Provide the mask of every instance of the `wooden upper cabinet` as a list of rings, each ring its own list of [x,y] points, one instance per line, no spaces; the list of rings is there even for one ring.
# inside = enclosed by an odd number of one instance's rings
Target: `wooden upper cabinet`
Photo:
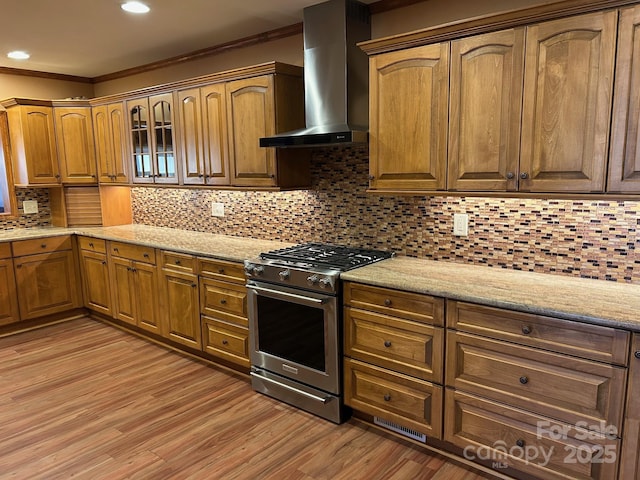
[[[88,184],[97,184],[97,175],[96,160],[91,110],[90,106],[54,106],[54,113],[56,138],[61,175],[63,183]]]
[[[99,183],[129,183],[128,167],[129,155],[127,149],[127,137],[123,102],[113,103],[113,104],[94,106],[92,109],[93,123]]]
[[[447,127],[448,120],[449,72],[449,43],[442,43],[382,54],[370,58],[370,187],[375,190],[444,190],[446,185]]]
[[[516,174],[518,170],[522,100],[522,82],[524,54],[524,27],[464,38],[451,43],[450,110],[448,168],[448,189],[467,191],[505,191],[517,188]]]
[[[527,27],[527,31],[519,189],[523,191],[550,192],[603,192],[605,184],[616,42],[617,11],[608,11],[560,19]]]
[[[225,84],[214,84],[206,87],[177,91],[177,108],[180,125],[182,168],[183,180],[184,184],[229,185],[229,162],[225,88]]]
[[[0,103],[7,110],[12,156],[14,179],[16,185],[29,185],[60,184],[60,178],[55,133],[53,109],[50,102],[33,101],[22,99],[10,99]]]
[[[614,100],[609,170],[607,190],[611,192],[632,193],[640,193],[640,144],[639,140],[640,112],[640,96],[636,93],[640,91],[640,44],[638,40],[640,36],[640,6],[621,10],[620,15],[616,75],[616,80],[614,90]]]

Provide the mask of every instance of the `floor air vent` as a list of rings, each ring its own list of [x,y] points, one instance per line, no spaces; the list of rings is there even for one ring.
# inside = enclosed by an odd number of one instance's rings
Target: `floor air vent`
[[[423,434],[416,431],[387,420],[383,419],[379,417],[374,417],[374,423],[385,428],[417,441],[424,443],[426,443],[426,435]]]

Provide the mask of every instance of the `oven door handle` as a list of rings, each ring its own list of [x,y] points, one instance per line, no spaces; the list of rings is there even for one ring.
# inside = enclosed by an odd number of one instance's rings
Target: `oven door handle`
[[[291,386],[284,384],[254,372],[250,372],[250,375],[259,379],[264,382],[270,383],[303,396],[310,399],[324,404],[328,403],[332,398],[331,396],[324,397],[320,397]]]
[[[309,304],[314,304],[321,305],[326,303],[327,299],[323,298],[314,298],[296,294],[274,290],[256,286],[247,287],[254,291],[258,294],[261,293],[268,294],[269,296],[283,300],[295,300],[303,302]]]

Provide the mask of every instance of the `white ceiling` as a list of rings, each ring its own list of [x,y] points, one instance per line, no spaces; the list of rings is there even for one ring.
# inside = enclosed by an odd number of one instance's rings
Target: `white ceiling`
[[[0,0],[0,66],[88,77],[95,77],[166,59],[300,22],[303,7],[323,2],[321,0],[144,0],[151,8],[151,12],[145,15],[128,14],[120,9],[121,0]],[[30,60],[20,61],[7,58],[6,54],[12,50],[24,50],[31,54]],[[368,5],[376,0],[360,0]]]

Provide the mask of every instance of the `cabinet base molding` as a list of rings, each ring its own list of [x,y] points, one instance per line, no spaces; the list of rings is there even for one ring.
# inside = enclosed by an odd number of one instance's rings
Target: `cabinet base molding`
[[[60,323],[73,320],[87,316],[87,310],[83,308],[81,308],[50,315],[30,320],[21,321],[0,327],[0,338],[17,334],[33,330],[54,324]]]

